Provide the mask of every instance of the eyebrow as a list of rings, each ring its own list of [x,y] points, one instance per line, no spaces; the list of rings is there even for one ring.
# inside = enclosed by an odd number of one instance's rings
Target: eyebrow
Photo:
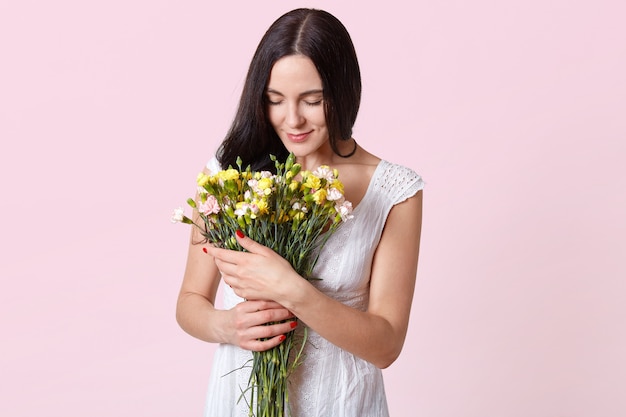
[[[323,89],[311,89],[313,90],[308,90],[299,94],[300,97],[317,94],[323,94]],[[267,88],[267,93],[275,94],[278,95],[283,96],[285,95],[278,91],[271,88]]]

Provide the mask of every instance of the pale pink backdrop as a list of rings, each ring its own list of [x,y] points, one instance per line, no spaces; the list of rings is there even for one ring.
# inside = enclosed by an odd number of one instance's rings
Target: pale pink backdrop
[[[159,0],[53,1],[19,0],[0,3],[0,174],[2,238],[0,309],[0,413],[4,416],[170,416],[200,416],[213,347],[185,335],[174,321],[174,305],[184,265],[188,227],[169,223],[170,212],[194,192],[194,177],[222,138],[232,117],[250,57],[266,27],[283,12],[301,5],[326,8],[347,24],[362,63],[364,97],[355,135],[361,145],[382,157],[415,168],[426,180],[422,253],[410,330],[401,359],[384,372],[393,417],[616,417],[626,415],[626,179],[623,162],[626,156],[626,51],[623,2],[554,0],[504,1],[356,2],[315,1],[179,2]]]

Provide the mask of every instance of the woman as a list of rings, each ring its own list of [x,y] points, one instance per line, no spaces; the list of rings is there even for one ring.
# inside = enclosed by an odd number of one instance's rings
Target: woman
[[[248,382],[249,371],[242,367],[251,357],[250,351],[262,351],[281,344],[285,333],[307,326],[309,330],[304,362],[290,378],[290,409],[293,416],[379,417],[388,415],[381,369],[390,365],[399,355],[405,339],[415,282],[420,238],[423,182],[412,170],[380,159],[359,146],[351,135],[360,103],[361,87],[359,66],[351,39],[343,25],[328,12],[299,8],[282,16],[269,28],[260,43],[251,63],[236,116],[229,132],[207,169],[214,172],[234,163],[238,155],[255,170],[272,170],[271,154],[283,159],[292,151],[303,169],[313,170],[322,164],[338,169],[345,188],[345,198],[354,204],[353,218],[344,224],[330,237],[319,258],[313,274],[322,280],[310,282],[298,275],[285,260],[270,249],[237,232],[237,241],[249,252],[237,252],[197,243],[203,239],[196,230],[192,234],[186,269],[177,307],[177,320],[184,330],[201,340],[220,344],[215,355],[207,400],[206,417],[247,416],[246,401],[237,401]],[[214,307],[219,281],[224,280],[224,310]]]

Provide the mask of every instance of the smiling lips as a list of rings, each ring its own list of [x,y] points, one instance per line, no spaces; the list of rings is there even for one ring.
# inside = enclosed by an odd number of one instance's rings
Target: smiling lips
[[[291,142],[299,143],[305,141],[311,132],[312,131],[310,131],[305,133],[295,134],[287,133],[287,136]]]

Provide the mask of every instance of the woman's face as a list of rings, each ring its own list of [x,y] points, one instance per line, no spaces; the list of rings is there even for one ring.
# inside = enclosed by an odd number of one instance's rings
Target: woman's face
[[[275,63],[270,74],[267,92],[266,92],[269,104],[268,114],[270,122],[287,150],[294,153],[297,158],[309,155],[317,151],[322,145],[328,145],[328,133],[324,110],[322,82],[313,62],[307,57],[300,55],[290,55],[282,58]]]

